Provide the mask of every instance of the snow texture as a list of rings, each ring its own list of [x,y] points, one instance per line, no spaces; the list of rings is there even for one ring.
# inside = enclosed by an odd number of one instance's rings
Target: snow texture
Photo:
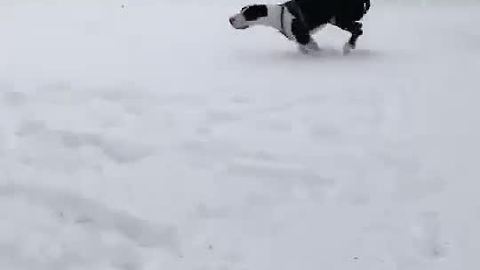
[[[300,55],[293,44],[266,27],[234,32],[226,20],[247,1],[160,1],[148,0],[112,1],[2,0],[0,4],[0,257],[0,270],[188,270],[287,270],[348,269],[363,270],[479,270],[480,229],[479,136],[480,2],[408,1],[375,2],[365,21],[365,35],[359,40],[358,49],[344,57],[341,49],[348,35],[330,26],[314,35],[323,51],[317,56]]]

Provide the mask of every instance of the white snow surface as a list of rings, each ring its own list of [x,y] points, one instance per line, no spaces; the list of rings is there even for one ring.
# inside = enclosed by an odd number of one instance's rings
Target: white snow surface
[[[340,53],[348,34],[329,26],[315,36],[323,50],[316,58],[299,54],[293,44],[266,27],[234,32],[227,21],[246,1],[107,1],[1,0],[0,13],[0,270],[158,270],[336,270],[480,270],[480,175],[479,171],[480,33],[480,3],[428,4],[374,3],[365,21],[365,35],[359,40],[358,49],[346,57]]]

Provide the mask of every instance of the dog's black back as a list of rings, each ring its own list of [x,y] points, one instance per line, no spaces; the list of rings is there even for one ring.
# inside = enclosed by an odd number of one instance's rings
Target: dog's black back
[[[312,30],[323,24],[330,23],[332,19],[340,24],[343,22],[352,22],[359,21],[363,17],[370,6],[370,0],[293,0],[298,7],[302,13],[306,24],[309,29],[307,30]],[[288,1],[285,5],[289,6]]]

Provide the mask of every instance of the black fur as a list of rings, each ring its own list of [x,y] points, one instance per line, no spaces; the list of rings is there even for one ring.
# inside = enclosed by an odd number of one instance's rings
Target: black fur
[[[297,42],[302,45],[305,45],[309,43],[311,39],[311,37],[308,30],[305,26],[303,22],[301,22],[301,20],[297,18],[293,20],[292,25],[292,32]]]
[[[243,14],[247,22],[248,21],[254,21],[258,19],[259,18],[268,16],[268,10],[266,6],[264,5],[250,5],[252,6],[245,7],[242,11]]]
[[[348,42],[354,49],[358,37],[363,34],[362,25],[360,21],[370,8],[370,0],[293,0],[283,4],[296,18],[292,26],[293,33],[298,43],[305,45],[310,39],[310,32],[320,26],[329,23],[333,24],[342,29],[353,34]]]
[[[333,17],[339,25],[344,25],[361,20],[368,10],[370,6],[370,0],[292,0],[298,7],[303,15],[307,24],[308,30],[312,30],[323,24],[329,23]],[[284,4],[289,8],[289,2]]]

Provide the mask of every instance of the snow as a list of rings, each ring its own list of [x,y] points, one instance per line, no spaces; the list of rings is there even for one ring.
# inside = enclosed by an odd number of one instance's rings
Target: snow
[[[4,1],[0,1],[0,222],[0,270],[155,269],[242,270],[253,269],[340,269],[477,270],[480,266],[476,257],[480,248],[479,149],[479,104],[480,36],[476,27],[480,22],[478,3],[387,3],[374,4],[365,21],[365,35],[359,40],[358,49],[347,57],[340,52],[348,35],[330,26],[315,36],[323,50],[317,58],[300,55],[292,44],[276,32],[263,28],[235,31],[228,25],[228,17],[239,10],[245,1],[172,2],[147,0],[127,1]]]

